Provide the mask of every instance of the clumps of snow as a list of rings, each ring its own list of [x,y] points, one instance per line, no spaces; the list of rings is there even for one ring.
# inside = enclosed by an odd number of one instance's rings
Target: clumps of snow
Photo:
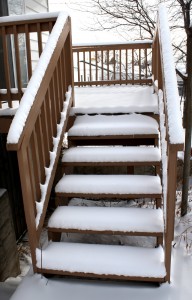
[[[147,116],[139,114],[132,114],[128,115],[99,115],[91,116],[87,115],[81,116],[76,117],[75,121],[73,125],[70,129],[68,133],[69,136],[91,136],[122,135],[126,135],[141,134],[145,135],[150,134],[159,134],[158,123],[154,118]]]
[[[128,194],[126,195],[133,194],[143,194],[143,195],[147,194],[151,195],[152,194],[157,194],[161,195],[162,191],[161,183],[159,176],[141,175],[64,175],[61,179],[57,184],[55,188],[55,192],[58,193],[94,194],[115,194],[123,195]]]
[[[44,250],[36,249],[37,265],[38,268],[57,270],[62,270],[68,272],[78,272],[96,274],[103,275],[101,274],[110,275],[145,277],[151,277],[164,278],[166,274],[164,263],[164,253],[162,247],[154,248],[148,248],[127,246],[111,245],[97,245],[91,244],[69,243],[50,243],[48,247]]]
[[[178,91],[176,75],[172,49],[171,38],[169,28],[166,8],[163,4],[159,4],[159,32],[161,40],[162,51],[163,67],[163,71],[165,79],[165,91],[164,91],[167,103],[168,119],[169,134],[170,144],[184,144],[184,131],[182,125],[182,120],[180,108]]]
[[[156,147],[144,146],[137,146],[135,147],[131,146],[127,147],[113,146],[111,147],[74,147],[66,150],[62,158],[62,162],[135,162],[160,162],[161,156],[160,149]]]
[[[13,144],[17,144],[22,133],[28,116],[32,106],[35,100],[36,95],[40,86],[50,60],[55,48],[60,35],[67,20],[68,16],[65,12],[61,12],[59,15],[50,35],[46,45],[43,51],[36,68],[30,80],[26,91],[21,100],[20,105],[16,113],[10,128],[7,138],[7,143]]]
[[[37,213],[36,218],[36,228],[38,228],[39,223],[40,219],[43,209],[46,197],[47,190],[51,176],[52,172],[55,162],[56,155],[59,142],[61,138],[62,130],[65,122],[71,96],[71,92],[72,90],[70,86],[66,95],[66,99],[64,102],[63,110],[61,113],[61,117],[60,122],[61,123],[57,124],[57,135],[55,139],[53,136],[53,151],[50,152],[50,163],[48,168],[45,168],[45,173],[46,177],[45,182],[44,184],[40,184],[41,196],[41,198],[39,202],[36,202],[36,209]]]
[[[53,228],[59,228],[81,230],[103,231],[122,232],[163,232],[163,214],[161,209],[139,208],[110,207],[105,207],[67,206],[58,206],[50,218],[48,223],[48,227]]]
[[[103,113],[140,113],[147,112],[158,113],[158,104],[157,95],[153,93],[153,89],[151,86],[125,85],[116,85],[114,86],[85,87],[81,88],[77,87],[75,89],[75,107],[72,108],[70,114],[72,115],[80,113],[86,114]]]
[[[40,13],[28,14],[16,15],[0,17],[0,23],[4,23],[17,22],[33,20],[37,20],[51,18],[57,18],[59,13],[60,12],[54,12],[50,13]]]

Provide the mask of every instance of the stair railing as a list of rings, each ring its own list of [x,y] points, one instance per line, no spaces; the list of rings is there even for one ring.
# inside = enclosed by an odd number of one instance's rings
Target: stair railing
[[[162,174],[163,192],[164,208],[165,230],[164,246],[165,250],[165,263],[167,275],[166,280],[170,282],[171,254],[172,243],[174,236],[175,205],[176,201],[177,162],[177,152],[183,150],[184,144],[184,136],[183,131],[179,97],[174,63],[172,51],[171,41],[168,23],[166,9],[163,5],[160,5],[156,32],[153,43],[153,58],[152,63],[154,88],[159,100],[160,122],[161,137],[162,159]]]
[[[25,213],[27,223],[34,273],[36,270],[36,248],[40,246],[40,236],[46,213],[49,199],[59,157],[70,108],[73,101],[73,71],[72,56],[71,33],[71,23],[70,18],[63,12],[53,18],[48,13],[45,17],[46,22],[40,19],[37,20],[38,16],[34,15],[29,20],[23,16],[22,22],[10,18],[7,29],[2,32],[13,32],[18,26],[18,31],[24,33],[28,36],[29,31],[37,32],[37,35],[41,35],[37,29],[47,30],[50,31],[50,36],[41,54],[40,58],[28,84],[27,88],[21,100],[20,105],[11,125],[8,135],[7,142],[7,150],[17,151]],[[30,61],[30,55],[28,52],[28,57]],[[28,65],[32,64],[29,60]],[[41,47],[39,41],[39,49]],[[8,87],[8,95],[10,95]],[[18,92],[21,92],[19,87]]]
[[[84,86],[114,84],[151,84],[151,74],[152,46],[152,41],[145,40],[147,41],[138,41],[125,43],[105,44],[87,44],[73,45],[74,74],[74,84],[77,86]]]

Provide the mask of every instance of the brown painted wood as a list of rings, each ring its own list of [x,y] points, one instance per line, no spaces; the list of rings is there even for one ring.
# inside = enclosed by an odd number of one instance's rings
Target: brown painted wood
[[[8,133],[12,120],[12,117],[11,116],[7,116],[5,117],[0,117],[0,133]]]
[[[117,162],[89,162],[85,161],[87,162],[62,162],[62,166],[65,167],[74,166],[72,167],[83,166],[151,166],[149,165],[158,166],[158,168],[161,164],[161,162],[153,161],[137,162],[139,161],[133,162],[126,161],[122,162],[121,161]]]
[[[37,268],[37,272],[41,274],[51,274],[67,276],[75,277],[90,278],[95,278],[106,279],[122,281],[132,281],[151,282],[157,282],[161,283],[165,282],[165,278],[146,277],[127,276],[110,275],[88,273],[74,272],[68,272],[60,270],[54,270]]]
[[[146,85],[144,84],[150,85],[152,84],[152,80],[150,79],[140,79],[142,80],[137,79],[133,79],[134,77],[133,78],[132,76],[132,80],[104,80],[100,81],[80,82],[74,82],[74,85],[77,86],[83,86],[100,85],[105,85],[122,84],[141,84]],[[134,72],[133,75],[134,76]]]
[[[31,78],[32,74],[32,67],[31,52],[30,40],[29,29],[27,24],[25,24],[25,32],[26,46],[27,62],[28,79],[29,80]]]
[[[162,195],[160,194],[109,194],[111,193],[105,194],[102,193],[98,194],[80,193],[56,193],[56,196],[59,197],[79,198],[94,199],[125,199],[123,200],[130,199],[137,199],[144,198],[157,199],[161,198]]]
[[[16,25],[13,26],[14,38],[15,55],[16,65],[17,82],[18,93],[19,95],[19,99],[21,99],[22,95],[22,94],[21,90],[22,91],[21,74],[21,69],[19,49],[19,43],[17,29]]]
[[[163,237],[163,233],[161,232],[139,232],[123,231],[119,231],[101,230],[81,230],[77,228],[76,229],[68,228],[55,228],[49,227],[47,228],[49,232],[58,233],[56,232],[61,233],[63,232],[68,233],[73,233],[90,234],[99,234],[114,235],[118,235],[135,236],[148,236],[159,237]]]
[[[3,25],[2,30],[2,34],[3,50],[4,61],[5,73],[6,86],[7,90],[6,99],[10,108],[12,108],[12,103],[10,95],[11,84],[10,75],[9,63],[8,56],[8,48],[6,34],[5,28]]]
[[[121,44],[123,43],[117,44],[119,43],[114,44],[102,45],[104,44],[96,45],[85,45],[87,46],[79,45],[80,46],[73,45],[73,52],[91,51],[97,51],[95,50],[101,51],[114,50],[131,49],[143,49],[147,48],[151,49],[152,47],[152,42],[140,43],[136,43],[132,42],[134,43],[129,43]]]

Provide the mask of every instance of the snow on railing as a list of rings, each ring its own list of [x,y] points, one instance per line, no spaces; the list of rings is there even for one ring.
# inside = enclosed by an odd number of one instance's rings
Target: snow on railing
[[[170,32],[169,28],[166,8],[163,4],[159,4],[159,18],[158,22],[159,32],[161,44],[162,65],[164,77],[164,82],[165,86],[164,93],[166,98],[167,104],[168,125],[170,144],[184,144],[184,132],[182,124],[182,119],[179,100],[179,96],[178,92],[176,74],[173,54],[171,40]]]

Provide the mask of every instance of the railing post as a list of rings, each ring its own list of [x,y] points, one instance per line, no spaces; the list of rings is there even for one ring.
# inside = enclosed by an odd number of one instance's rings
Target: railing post
[[[174,228],[175,214],[176,192],[177,169],[177,150],[175,146],[170,144],[168,144],[167,154],[168,156],[168,160],[167,189],[167,201],[166,218],[165,239],[165,264],[167,275],[166,274],[166,279],[169,283],[170,281],[171,258],[172,242],[174,238]]]
[[[35,213],[35,205],[33,197],[33,193],[31,183],[30,169],[28,159],[27,150],[21,147],[18,151],[17,153],[19,168],[20,174],[20,178],[22,185],[23,204],[24,204],[25,215],[28,231],[29,241],[30,247],[34,274],[36,271],[36,255],[35,251],[38,246],[38,239],[36,230]]]
[[[72,97],[73,101],[72,106],[76,105],[75,104],[74,93],[74,78],[73,63],[73,59],[72,44],[72,40],[71,23],[71,18],[70,21],[70,30],[65,43],[65,47],[64,56],[65,62],[66,74],[65,72],[66,80],[66,91],[67,91],[69,86],[71,86],[72,90]]]

